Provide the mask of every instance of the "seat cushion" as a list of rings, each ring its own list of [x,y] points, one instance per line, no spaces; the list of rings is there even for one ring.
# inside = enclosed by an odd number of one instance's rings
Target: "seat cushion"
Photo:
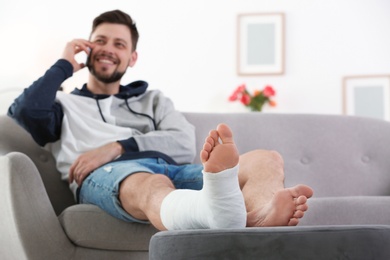
[[[158,230],[151,225],[124,222],[109,215],[96,206],[83,204],[84,205],[75,205],[65,209],[59,217],[59,219],[67,235],[73,243],[79,246],[89,248],[111,250],[125,250],[148,251],[149,243],[150,239]]]
[[[149,260],[197,259],[201,260],[218,259],[238,259],[253,260],[265,259],[269,260],[276,259],[379,259],[390,259],[390,226],[318,226],[316,227],[285,227],[251,228],[232,230],[227,229],[211,230],[169,231],[159,232],[153,236],[150,243]]]

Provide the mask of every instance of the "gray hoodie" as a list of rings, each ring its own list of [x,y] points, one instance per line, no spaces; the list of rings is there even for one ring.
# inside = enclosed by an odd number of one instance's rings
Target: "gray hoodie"
[[[51,150],[57,161],[58,170],[62,173],[62,178],[67,180],[69,167],[77,157],[83,153],[101,146],[110,142],[118,141],[123,146],[125,153],[115,160],[125,160],[143,158],[161,158],[172,164],[180,164],[191,163],[195,156],[195,129],[185,118],[182,114],[175,110],[171,100],[157,90],[146,91],[148,84],[143,81],[137,81],[125,86],[120,86],[120,93],[116,95],[95,95],[89,91],[85,85],[80,89],[75,89],[70,95],[58,90],[63,82],[73,74],[73,67],[67,60],[58,60],[41,78],[36,81],[19,96],[9,108],[8,115],[13,118],[30,133],[36,142],[42,146],[52,142]]]

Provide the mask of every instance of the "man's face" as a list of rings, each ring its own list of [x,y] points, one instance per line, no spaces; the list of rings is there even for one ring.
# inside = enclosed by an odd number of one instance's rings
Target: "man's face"
[[[90,55],[88,56],[87,65],[92,75],[93,75],[100,81],[106,83],[111,83],[119,81],[126,71],[127,67],[132,67],[135,63],[137,56],[135,50],[133,53],[132,48],[131,35],[127,26],[119,24],[104,23],[99,25],[91,35],[90,41],[93,43],[93,48]]]

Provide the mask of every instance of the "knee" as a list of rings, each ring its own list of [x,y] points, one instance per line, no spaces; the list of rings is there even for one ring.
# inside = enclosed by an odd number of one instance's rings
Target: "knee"
[[[166,176],[162,174],[139,173],[137,173],[128,177],[123,181],[122,182],[120,186],[120,190],[126,193],[137,192],[142,189],[145,193],[148,190],[154,190],[159,188],[157,187],[163,187],[161,186],[169,187],[173,187],[173,185],[170,179]]]
[[[174,188],[174,186],[171,180],[166,175],[160,174],[151,174],[145,181],[145,185],[153,190],[158,189],[162,187]]]
[[[276,151],[270,150],[256,150],[255,153],[259,163],[273,169],[275,173],[280,173],[283,177],[284,175],[284,161],[282,155]]]
[[[262,161],[267,161],[268,163],[272,163],[276,165],[278,165],[282,167],[284,166],[284,162],[283,158],[279,152],[272,150],[264,150],[258,149],[260,150],[255,150],[251,152],[254,153],[254,156]]]
[[[162,188],[162,187],[173,188],[174,186],[171,181],[168,177],[162,174],[138,173],[131,175],[121,182],[119,192],[120,198],[134,198],[136,202],[142,198],[153,196],[153,194],[156,194],[158,190]]]
[[[144,193],[143,200],[141,200],[141,204],[140,208],[144,209],[144,212],[148,212],[147,216],[151,217],[149,212],[154,212],[154,209],[160,208],[163,200],[171,191],[175,189],[175,188],[171,180],[166,176],[162,174],[153,174],[148,177],[144,184]]]
[[[280,168],[284,168],[284,162],[283,158],[280,153],[279,153],[275,151],[267,151],[267,155],[270,161],[272,162],[277,166],[282,167]]]
[[[283,158],[281,154],[275,151],[268,151],[267,155],[269,159],[269,160],[272,164],[273,165],[282,172],[284,171],[284,162]]]
[[[170,179],[166,176],[162,174],[137,173],[131,175],[121,182],[119,192],[119,199],[123,205],[130,209],[141,209],[148,205],[152,202],[157,200],[155,199],[162,195],[162,191],[167,193],[174,188],[174,186]]]
[[[279,153],[275,151],[268,151],[268,153],[269,159],[275,170],[275,174],[279,174],[280,177],[283,181],[285,177],[284,174],[284,162],[283,158],[280,153]]]

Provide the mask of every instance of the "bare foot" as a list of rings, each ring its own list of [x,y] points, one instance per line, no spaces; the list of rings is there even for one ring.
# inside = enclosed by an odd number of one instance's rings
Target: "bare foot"
[[[239,158],[239,154],[237,150],[236,146],[233,140],[232,132],[228,126],[224,124],[219,124],[216,130],[210,131],[209,135],[206,139],[202,150],[200,154],[200,158],[206,172],[212,173],[216,173],[227,169],[232,168],[238,164]]]
[[[313,190],[309,187],[305,185],[298,185],[291,188],[287,188],[276,192],[274,196],[270,202],[261,209],[256,211],[248,212],[247,221],[247,226],[252,227],[279,226],[295,226],[299,224],[299,219],[303,217],[305,212],[308,208],[307,203],[307,199],[313,195]]]
[[[299,224],[299,219],[303,217],[304,213],[308,208],[307,203],[307,199],[313,195],[312,189],[305,185],[296,185],[298,186],[277,191],[271,201],[260,209],[249,212],[243,216],[246,221],[247,226],[253,227],[270,226],[293,226]],[[238,164],[239,156],[236,146],[233,140],[232,132],[228,126],[224,124],[219,124],[216,130],[212,130],[206,140],[200,155],[201,162],[203,163],[204,171],[210,173],[217,173],[234,167]],[[226,214],[234,208],[242,208],[239,212],[245,212],[245,205],[238,200],[237,206],[230,205],[230,207]],[[239,192],[239,198],[243,195]]]

